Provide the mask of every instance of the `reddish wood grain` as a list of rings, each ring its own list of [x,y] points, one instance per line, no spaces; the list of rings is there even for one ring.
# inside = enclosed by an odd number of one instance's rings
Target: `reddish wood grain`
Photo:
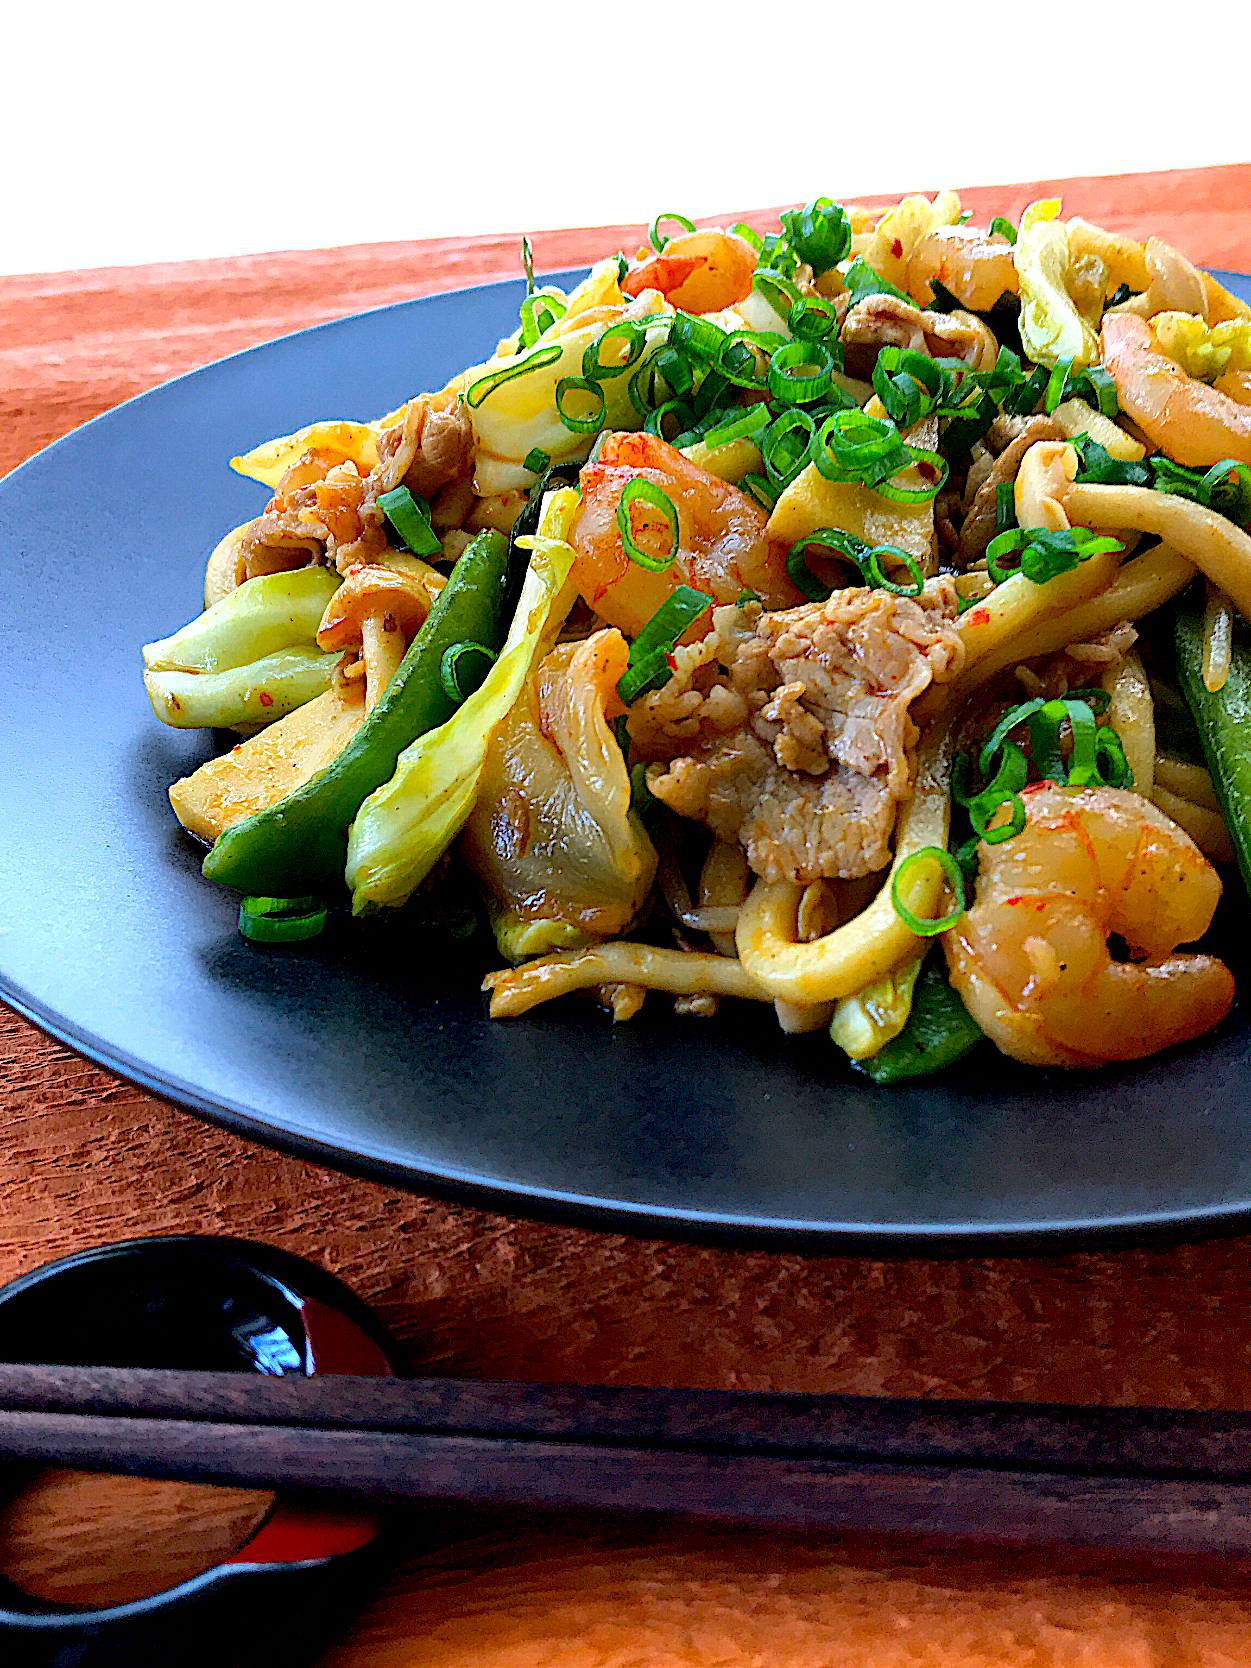
[[[63,1252],[131,1234],[177,1230],[244,1234],[310,1255],[346,1278],[405,1340],[413,1367],[475,1376],[1229,1406],[1251,1406],[1251,1240],[1051,1256],[874,1259],[729,1252],[532,1224],[342,1178],[198,1123],[87,1064],[7,1012],[0,1013],[0,1278],[9,1278]],[[496,1530],[450,1552],[418,1550],[349,1641],[332,1656],[336,1668],[407,1663],[536,1665],[769,1664],[1082,1664],[1089,1668],[1251,1662],[1251,1600],[991,1565],[884,1565],[769,1537],[622,1528],[594,1521],[526,1526],[523,1545]],[[221,354],[337,314],[517,270],[517,238],[511,235],[0,280],[0,470],[128,395]],[[1015,215],[1033,197],[1062,189],[1067,210],[1142,236],[1155,231],[1205,263],[1251,270],[1251,165],[1213,170],[977,190],[963,194],[974,209]],[[638,237],[639,227],[536,234],[539,266],[570,265]]]

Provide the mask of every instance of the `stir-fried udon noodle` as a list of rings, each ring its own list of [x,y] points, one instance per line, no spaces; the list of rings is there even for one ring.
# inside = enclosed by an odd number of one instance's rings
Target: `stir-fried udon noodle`
[[[821,199],[782,218],[780,235],[661,218],[636,254],[603,259],[569,295],[528,275],[518,328],[487,359],[376,421],[322,420],[232,461],[273,493],[262,514],[224,537],[207,564],[204,614],[144,652],[149,695],[167,724],[235,728],[245,738],[170,789],[178,820],[210,845],[205,874],[244,893],[240,927],[257,942],[313,936],[348,893],[356,916],[424,905],[471,882],[504,966],[486,976],[492,1017],[505,1019],[572,992],[590,993],[620,1021],[651,999],[708,1018],[726,996],[772,1006],[784,1033],[819,1032],[882,1083],[946,1067],[985,1039],[1035,1066],[1095,1067],[1189,1041],[1221,1023],[1234,999],[1230,971],[1202,947],[1224,884],[1251,852],[1251,751],[1240,734],[1251,671],[1240,637],[1251,594],[1251,310],[1168,244],[1109,233],[1046,202],[979,228],[948,192],[873,214]]]

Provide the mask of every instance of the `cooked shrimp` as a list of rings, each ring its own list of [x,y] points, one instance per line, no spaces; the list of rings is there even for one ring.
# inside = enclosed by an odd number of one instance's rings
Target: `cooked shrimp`
[[[569,534],[575,553],[573,577],[583,598],[604,620],[634,637],[680,582],[710,594],[717,604],[734,604],[745,590],[756,591],[767,610],[795,606],[803,599],[786,577],[785,563],[790,544],[767,534],[765,512],[739,489],[703,470],[655,435],[641,432],[609,434],[595,462],[582,469],[580,505]],[[662,572],[653,572],[629,558],[623,547],[616,515],[623,490],[637,476],[649,480],[666,494],[677,512],[680,545],[673,563]],[[640,503],[631,513],[636,539],[644,550],[669,544],[669,531],[658,514]],[[694,635],[708,630],[709,620],[705,614]]]
[[[1195,942],[1207,930],[1221,892],[1221,879],[1187,834],[1137,793],[1102,787],[1068,789],[1044,782],[1024,794],[1027,821],[1023,831],[997,845],[980,844],[976,902],[943,938],[951,979],[972,1016],[1003,1053],[1029,1064],[1092,1068],[1105,1062],[1136,1059],[1199,1036],[1223,1020],[1232,1002],[1235,981],[1223,963],[1208,954],[1176,954],[1176,945]],[[1107,942],[1113,934],[1124,940],[1136,961],[1114,961]]]
[[[716,227],[681,235],[669,241],[660,254],[651,254],[631,265],[620,285],[622,292],[635,298],[647,289],[659,291],[672,305],[693,314],[717,312],[741,302],[750,293],[756,266],[756,252],[744,238]]]
[[[1204,316],[1208,305],[1208,294],[1203,276],[1183,254],[1161,240],[1149,237],[1143,249],[1144,261],[1149,281],[1141,293],[1120,304],[1117,310],[1149,318],[1162,311],[1175,310]],[[1131,281],[1131,287],[1140,288],[1139,284]]]
[[[908,263],[908,290],[920,306],[927,307],[933,298],[932,281],[941,282],[965,308],[975,312],[989,311],[1004,293],[1019,294],[1019,280],[1013,257],[1013,245],[982,231],[958,225],[949,225],[932,228],[917,244]]]
[[[1179,464],[1207,468],[1227,457],[1251,464],[1251,409],[1186,374],[1172,359],[1152,348],[1148,321],[1132,313],[1107,313],[1102,322],[1102,359],[1115,384],[1120,406],[1151,441]]]

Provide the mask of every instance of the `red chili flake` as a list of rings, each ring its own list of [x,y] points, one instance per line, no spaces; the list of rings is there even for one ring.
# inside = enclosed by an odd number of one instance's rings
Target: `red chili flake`
[[[899,238],[895,238],[892,242],[891,247],[894,258],[901,259],[903,254],[903,247],[902,242]]]
[[[355,563],[350,565],[346,571],[346,577],[353,577],[363,571],[365,564],[359,563]]]
[[[231,748],[232,753],[240,751],[243,745],[244,744],[240,743]]]
[[[1028,784],[1019,790],[1022,795],[1037,791],[1044,787],[1057,785],[1052,779],[1046,778]]]
[[[989,610],[983,607],[979,607],[970,611],[969,617],[971,622],[977,624],[984,624],[989,622],[990,618]]]
[[[1008,898],[1005,901],[1005,906],[1013,906],[1018,905],[1023,901],[1023,897],[1019,895]]]
[[[261,691],[259,698],[262,706],[269,707],[273,705],[273,697],[267,692]]]
[[[677,664],[676,657],[672,651],[666,650],[664,654],[665,661],[671,671],[677,672]]]

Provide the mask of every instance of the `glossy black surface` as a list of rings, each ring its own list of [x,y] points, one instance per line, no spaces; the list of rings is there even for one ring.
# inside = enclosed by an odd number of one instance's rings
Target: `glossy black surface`
[[[46,1266],[0,1289],[0,1360],[294,1374],[314,1373],[322,1339],[340,1371],[380,1372],[391,1343],[369,1310],[341,1283],[304,1259],[267,1246],[222,1237],[164,1236],[101,1247]],[[297,1665],[320,1655],[362,1602],[379,1568],[378,1523],[357,1511],[333,1522],[323,1507],[305,1520],[297,1506],[281,1502],[236,1558],[170,1589],[133,1602],[93,1609],[34,1600],[0,1576],[0,1661],[8,1668],[160,1668],[172,1661],[194,1668],[236,1663],[245,1668],[277,1660]],[[0,1475],[6,1485],[21,1482],[20,1472]]]
[[[769,1012],[727,1002],[717,1022],[675,1021],[655,995],[639,1020],[615,1028],[592,1007],[571,1001],[504,1024],[485,1021],[477,987],[488,949],[435,957],[402,923],[365,931],[340,916],[316,946],[274,952],[248,946],[235,933],[236,899],[199,878],[200,852],[173,823],[164,790],[209,754],[208,738],[169,731],[154,721],[140,682],[139,645],[178,626],[198,608],[204,557],[223,531],[260,510],[267,492],[228,471],[228,457],[319,417],[374,415],[486,354],[515,318],[522,287],[515,283],[412,302],[305,332],[219,363],[137,399],[76,432],[0,483],[0,553],[8,590],[0,627],[5,679],[0,765],[8,806],[0,852],[0,993],[50,1031],[163,1095],[248,1133],[397,1181],[600,1223],[751,1239],[780,1236],[822,1243],[853,1233],[900,1245],[919,1236],[1022,1235],[1214,1221],[1251,1209],[1251,1137],[1245,1103],[1251,1039],[1241,1004],[1219,1032],[1184,1050],[1095,1077],[1025,1071],[985,1050],[945,1081],[885,1091],[852,1076],[823,1038],[782,1038]],[[1251,299],[1251,279],[1230,284]]]

